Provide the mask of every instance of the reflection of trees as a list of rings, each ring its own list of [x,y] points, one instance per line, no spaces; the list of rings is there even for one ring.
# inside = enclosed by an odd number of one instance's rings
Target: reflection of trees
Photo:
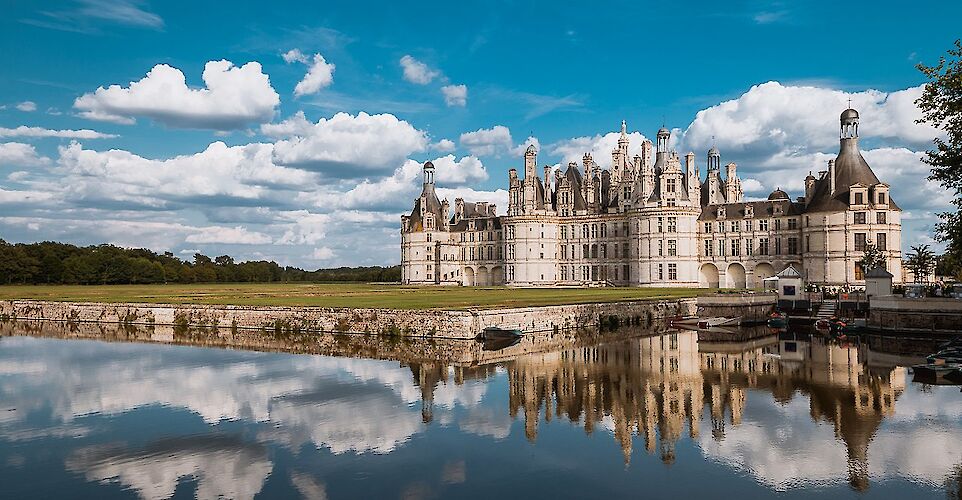
[[[773,336],[739,342],[699,343],[696,332],[675,332],[657,336],[520,357],[508,366],[511,416],[523,413],[527,439],[536,440],[539,420],[560,417],[580,422],[589,435],[599,424],[609,428],[622,448],[626,463],[630,460],[634,436],[643,436],[647,452],[657,453],[665,464],[673,463],[675,444],[687,430],[689,437],[698,437],[701,416],[707,411],[714,440],[725,439],[726,425],[740,425],[749,388],[771,392],[776,401],[787,402],[797,393],[809,395],[811,419],[833,423],[836,437],[846,444],[849,460],[849,481],[856,490],[868,486],[868,446],[883,419],[893,413],[895,401],[904,388],[905,371],[901,368],[870,369],[862,362],[858,349],[834,345],[818,339],[799,341],[799,350],[805,356],[796,363],[781,362],[770,354],[779,352],[778,339]]]

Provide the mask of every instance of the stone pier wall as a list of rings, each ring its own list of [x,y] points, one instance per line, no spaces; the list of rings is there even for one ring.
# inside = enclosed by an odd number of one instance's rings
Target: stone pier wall
[[[700,296],[697,300],[698,315],[702,317],[741,317],[743,323],[761,323],[767,321],[777,303],[778,295],[773,293],[758,293],[756,294],[717,294]]]
[[[938,298],[934,297],[919,299],[891,295],[870,297],[869,310],[867,325],[873,329],[887,331],[917,332],[955,334],[962,334],[962,300],[951,298]]]
[[[112,303],[84,303],[20,300],[0,301],[0,320],[45,320],[72,323],[96,323],[138,325],[169,325],[180,328],[253,329],[281,332],[341,332],[448,338],[474,338],[484,327],[493,326],[519,328],[526,332],[547,331],[589,327],[649,324],[654,320],[671,316],[693,314],[695,307],[695,299],[681,299],[538,307],[460,311],[301,307],[253,307],[249,306]]]

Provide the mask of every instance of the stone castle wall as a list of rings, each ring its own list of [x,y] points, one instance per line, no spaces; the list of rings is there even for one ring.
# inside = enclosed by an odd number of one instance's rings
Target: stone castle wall
[[[671,316],[693,314],[695,307],[695,299],[648,301],[463,311],[370,309],[304,307],[261,307],[218,305],[53,302],[24,300],[0,301],[0,320],[46,320],[73,323],[90,323],[144,325],[170,325],[181,328],[256,329],[278,332],[302,332],[317,331],[466,339],[473,338],[487,326],[519,328],[526,332],[547,331],[603,326],[612,327],[630,324],[648,324],[657,319]]]

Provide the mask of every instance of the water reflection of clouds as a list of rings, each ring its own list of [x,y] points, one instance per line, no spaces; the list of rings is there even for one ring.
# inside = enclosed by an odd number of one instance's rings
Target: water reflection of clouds
[[[9,338],[0,352],[0,360],[7,403],[17,411],[0,412],[0,425],[25,421],[28,415],[49,403],[55,420],[66,424],[81,416],[95,414],[120,414],[142,406],[157,405],[188,409],[210,424],[226,420],[241,420],[274,424],[260,435],[294,447],[310,441],[333,452],[389,452],[421,430],[420,403],[423,391],[414,381],[411,370],[395,362],[315,356],[296,356],[150,345]],[[435,408],[478,407],[488,387],[483,382],[469,381],[459,385],[442,379],[433,392]],[[26,431],[7,428],[0,431],[9,437]],[[16,358],[32,359],[24,363]]]
[[[180,479],[190,477],[197,479],[196,498],[203,499],[223,498],[251,499],[260,491],[273,466],[264,447],[242,442],[234,438],[217,436],[194,436],[157,442],[140,449],[129,449],[122,445],[101,445],[82,448],[69,455],[66,464],[68,470],[81,474],[89,481],[104,482],[117,482],[135,491],[143,499],[163,499],[172,497]]]
[[[849,480],[850,465],[846,443],[837,438],[830,423],[812,421],[809,414],[809,397],[796,397],[784,404],[752,392],[748,398],[752,403],[741,424],[727,428],[723,439],[715,440],[708,431],[711,424],[706,422],[697,442],[705,457],[749,474],[762,483],[776,490],[785,490],[799,485],[844,483]],[[898,478],[938,487],[955,471],[958,463],[962,462],[962,437],[957,426],[947,424],[954,419],[961,424],[957,394],[954,389],[937,388],[931,393],[922,393],[917,386],[911,386],[898,401],[895,415],[882,420],[880,428],[870,436],[865,459],[868,477],[877,482]]]

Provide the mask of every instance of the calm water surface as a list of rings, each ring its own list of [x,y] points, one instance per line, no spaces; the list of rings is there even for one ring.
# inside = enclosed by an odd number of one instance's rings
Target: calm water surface
[[[962,479],[962,398],[958,388],[916,384],[903,366],[917,362],[920,346],[865,341],[860,345],[835,345],[816,338],[789,343],[769,335],[741,341],[700,340],[695,332],[678,332],[628,339],[589,335],[528,340],[500,351],[486,351],[475,343],[386,340],[341,336],[298,339],[240,337],[226,340],[262,349],[303,352],[265,352],[173,344],[224,344],[224,335],[98,330],[71,331],[60,325],[5,324],[0,339],[0,498],[478,498],[521,497],[550,498],[698,496],[704,498],[810,497],[890,498],[957,497]]]

